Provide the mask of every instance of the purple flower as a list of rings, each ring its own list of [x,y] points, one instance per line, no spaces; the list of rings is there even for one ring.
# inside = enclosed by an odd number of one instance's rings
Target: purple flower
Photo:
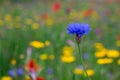
[[[83,55],[83,59],[88,59],[89,58],[89,54],[85,53]]]
[[[84,35],[86,35],[90,32],[91,28],[89,24],[83,23],[70,23],[67,28],[67,32],[72,35],[76,34],[77,36],[82,37]]]
[[[16,76],[15,75],[15,74],[14,70],[9,70],[8,75],[12,77]]]
[[[32,51],[31,47],[28,47],[27,50],[27,54],[30,55],[31,55]]]
[[[22,76],[24,74],[24,70],[21,68],[20,68],[16,71],[17,75]]]
[[[53,73],[53,69],[52,68],[48,68],[46,72],[48,73],[46,74],[52,74]]]

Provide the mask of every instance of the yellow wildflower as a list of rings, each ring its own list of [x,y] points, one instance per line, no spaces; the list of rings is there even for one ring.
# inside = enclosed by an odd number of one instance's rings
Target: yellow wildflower
[[[120,65],[120,59],[118,59],[117,63]]]
[[[64,50],[63,53],[64,56],[71,56],[72,55],[71,51],[67,50]]]
[[[93,71],[95,70],[89,69],[85,72],[87,72],[88,76],[93,76],[95,72]]]
[[[4,26],[2,25],[4,24],[2,20],[0,20],[0,26]]]
[[[33,41],[29,43],[31,44],[30,45],[36,48],[44,48],[44,43],[37,41]]]
[[[119,52],[116,50],[109,50],[107,54],[107,56],[111,58],[115,58],[119,57]]]
[[[25,79],[27,80],[31,80],[31,78],[27,75],[25,75]]]
[[[74,49],[73,47],[69,46],[65,46],[64,48],[63,46],[63,51],[66,50],[68,50],[72,52]]]
[[[20,23],[16,23],[14,24],[15,28],[20,28]]]
[[[48,46],[50,46],[50,41],[46,40],[48,41],[45,41],[45,45]]]
[[[101,50],[105,48],[104,47],[102,43],[95,43],[95,47],[97,50]]]
[[[102,59],[98,59],[97,62],[99,64],[109,64],[113,62],[113,59],[108,58],[104,58]]]
[[[116,45],[120,47],[120,40],[117,40],[116,43]]]
[[[46,60],[48,57],[49,56],[45,53],[42,54],[38,57],[42,60]]]
[[[31,23],[32,25],[32,19],[27,19],[25,20],[26,24],[30,25]]]
[[[11,62],[12,65],[15,65],[16,64],[16,60],[14,59],[12,59]]]
[[[74,49],[73,47],[66,46],[64,47],[63,48],[63,55],[66,56],[71,56]]]
[[[6,16],[5,14],[5,20],[10,22],[11,20],[12,22],[12,18],[11,15],[7,14]]]
[[[74,70],[74,74],[77,74],[78,75],[83,73],[83,70],[79,68],[75,68]]]
[[[12,80],[12,78],[8,76],[5,76],[0,79],[2,80]]]
[[[61,59],[61,61],[67,63],[71,63],[75,61],[75,57],[73,56],[62,56]]]
[[[33,29],[38,29],[39,28],[39,24],[37,23],[33,23],[32,26]]]
[[[53,24],[53,20],[49,18],[49,19],[46,20],[46,24],[49,26],[51,26]]]
[[[55,57],[52,53],[50,56],[49,54],[49,59],[52,60],[54,60]]]
[[[103,50],[95,52],[95,56],[99,58],[101,57],[105,57],[107,53],[107,51],[108,50],[104,49]]]

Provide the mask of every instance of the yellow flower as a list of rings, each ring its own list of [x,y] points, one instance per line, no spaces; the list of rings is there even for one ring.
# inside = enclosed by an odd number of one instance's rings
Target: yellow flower
[[[83,70],[79,68],[75,68],[74,70],[74,74],[77,74],[78,75],[83,73]]]
[[[0,20],[0,26],[4,26],[2,25],[4,24],[2,20]]]
[[[11,62],[12,65],[15,65],[16,64],[16,60],[14,59],[12,59]]]
[[[61,61],[67,63],[71,63],[75,61],[75,57],[73,56],[62,56],[61,59]]]
[[[12,80],[12,78],[8,76],[5,76],[0,79],[2,80]]]
[[[6,16],[5,14],[5,20],[11,22],[12,20],[12,19],[11,15],[7,14]]]
[[[39,28],[39,24],[37,23],[33,23],[32,26],[33,29],[38,29]]]
[[[95,72],[93,71],[95,70],[89,69],[85,72],[87,72],[88,76],[93,76]]]
[[[20,23],[16,23],[14,24],[15,28],[20,28]]]
[[[118,59],[117,63],[120,65],[120,59]]]
[[[105,57],[107,53],[107,51],[108,50],[104,49],[103,50],[95,52],[95,56],[99,58],[101,57]]]
[[[79,68],[75,68],[74,70],[74,74],[77,74],[78,75],[83,73],[83,70]]]
[[[107,56],[111,58],[115,58],[119,57],[119,52],[116,50],[109,50],[107,54]]]
[[[32,20],[31,19],[27,19],[25,20],[26,24],[30,25],[31,23],[32,25]]]
[[[48,46],[50,46],[50,41],[46,40],[48,41],[45,41],[45,45]]]
[[[98,59],[97,62],[99,64],[109,64],[113,62],[113,59],[108,58],[104,58],[102,59]]]
[[[41,54],[39,57],[41,60],[47,60],[48,56],[46,53]]]
[[[25,75],[25,79],[27,80],[31,80],[31,78],[27,75]]]
[[[33,41],[29,43],[31,44],[30,45],[36,48],[44,48],[44,43],[37,41]]]
[[[66,50],[73,52],[74,48],[70,46],[65,46],[64,48],[63,46],[63,51]]]
[[[95,47],[97,50],[101,50],[105,48],[104,47],[102,43],[95,43]]]
[[[49,59],[52,60],[54,60],[55,57],[52,53],[50,56],[49,54]]]
[[[66,46],[64,47],[63,48],[63,55],[66,56],[71,56],[74,49],[73,47]]]
[[[53,24],[53,20],[49,18],[49,19],[46,20],[46,24],[49,26],[51,26]]]
[[[117,40],[116,43],[116,45],[120,47],[120,40]]]

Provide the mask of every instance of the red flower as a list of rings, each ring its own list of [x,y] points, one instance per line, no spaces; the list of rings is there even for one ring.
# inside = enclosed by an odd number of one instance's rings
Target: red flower
[[[61,7],[61,4],[58,2],[54,3],[52,6],[52,10],[55,12],[59,11]]]
[[[36,80],[45,80],[41,77],[37,77]]]
[[[30,60],[27,65],[26,67],[29,71],[32,70],[36,71],[40,69],[40,66],[36,64],[34,60]]]
[[[94,9],[89,9],[85,11],[84,10],[83,16],[86,17],[90,16],[92,14],[93,10]]]
[[[35,63],[34,60],[30,60],[28,64],[28,66],[31,70],[32,69],[35,67]]]

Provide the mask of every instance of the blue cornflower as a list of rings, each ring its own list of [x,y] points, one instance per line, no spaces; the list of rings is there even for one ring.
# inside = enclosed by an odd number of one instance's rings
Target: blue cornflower
[[[51,68],[49,68],[46,70],[47,74],[52,74],[53,73],[53,69]]]
[[[14,77],[15,75],[15,74],[14,70],[9,70],[8,73],[9,76]]]
[[[90,32],[91,28],[89,24],[83,23],[70,23],[67,28],[67,32],[71,35],[74,35],[75,33],[76,37],[76,42],[79,43],[81,42],[82,38],[82,36],[86,35]]]
[[[70,23],[67,28],[67,32],[72,35],[76,34],[77,36],[82,37],[83,35],[87,35],[90,31],[91,29],[89,24],[83,23]]]
[[[22,76],[24,74],[24,70],[21,68],[20,68],[16,71],[17,75]]]

